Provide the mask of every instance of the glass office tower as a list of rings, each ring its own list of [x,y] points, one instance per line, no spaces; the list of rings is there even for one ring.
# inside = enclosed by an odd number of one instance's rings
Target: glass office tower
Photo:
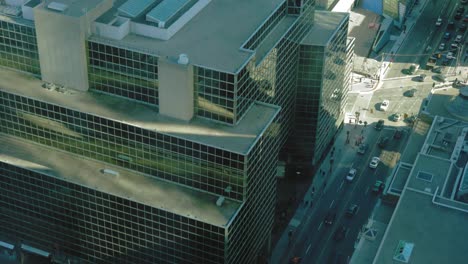
[[[259,255],[268,254],[276,197],[276,164],[278,153],[294,130],[296,97],[302,42],[314,25],[314,1],[259,0],[254,2],[222,1],[186,1],[177,7],[166,1],[57,0],[52,3],[33,0],[8,2],[8,9],[23,11],[0,15],[0,52],[8,60],[2,60],[0,74],[0,212],[0,234],[13,244],[23,242],[52,254],[64,253],[83,263],[255,263]],[[251,12],[247,19],[239,21],[238,15]],[[19,49],[18,39],[30,45]]]

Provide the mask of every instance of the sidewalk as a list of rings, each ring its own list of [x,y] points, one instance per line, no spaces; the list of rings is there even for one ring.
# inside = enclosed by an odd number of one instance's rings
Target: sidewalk
[[[328,154],[317,171],[312,184],[307,191],[304,197],[304,202],[299,206],[274,248],[268,263],[273,264],[282,264],[287,261],[286,256],[290,254],[295,245],[295,234],[300,232],[302,223],[306,220],[306,216],[313,215],[317,208],[316,204],[320,202],[321,195],[327,191],[329,187],[328,183],[333,182],[336,178],[344,175],[338,175],[339,168],[349,166],[355,158],[357,146],[354,144],[357,137],[361,135],[362,125],[355,128],[354,124],[346,124],[339,134],[332,149]],[[349,135],[350,143],[346,145],[347,131],[351,131]],[[370,127],[365,128],[364,136],[367,134]],[[291,235],[291,244],[290,241],[290,233]],[[331,174],[330,175],[330,166],[331,167]]]

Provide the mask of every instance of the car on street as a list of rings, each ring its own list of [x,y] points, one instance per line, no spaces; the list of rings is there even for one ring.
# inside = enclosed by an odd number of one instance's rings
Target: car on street
[[[327,225],[332,225],[335,220],[336,217],[336,213],[332,212],[328,212],[324,220],[324,223]]]
[[[375,124],[375,129],[380,131],[381,130],[383,129],[384,124],[384,120],[380,119],[380,121],[379,119],[376,125]]]
[[[348,208],[346,212],[346,216],[348,217],[352,217],[357,214],[358,210],[359,210],[359,206],[355,204],[351,204]]]
[[[442,19],[439,17],[436,22],[435,24],[438,28],[439,27],[442,25]]]
[[[377,167],[380,162],[380,158],[378,157],[373,157],[371,160],[370,164],[369,162],[369,167],[374,169],[377,168]]]
[[[380,110],[382,111],[386,111],[388,109],[389,105],[389,100],[383,100],[383,101],[380,105]]]
[[[443,67],[436,67],[432,69],[432,72],[436,73],[440,73],[438,74],[442,73]]]
[[[388,138],[390,137],[381,137],[378,143],[379,148],[385,148],[388,144],[390,139]]]
[[[338,228],[337,229],[334,234],[333,239],[338,242],[339,241],[343,240],[345,238],[348,231],[348,230],[349,229],[342,225]]]
[[[443,37],[445,40],[449,40],[451,36],[450,32],[446,32]]]
[[[463,35],[457,35],[455,39],[455,42],[460,43],[462,41],[463,37]]]
[[[461,32],[465,32],[466,30],[466,26],[467,28],[466,24],[461,24],[459,28],[460,33]]]
[[[394,113],[392,116],[392,121],[396,122],[400,121],[402,117],[400,113]]]
[[[439,48],[438,46],[438,50],[442,50],[441,51],[445,50],[446,44],[444,43],[440,43]]]
[[[399,129],[396,129],[393,136],[395,139],[400,139],[403,135],[403,131]]]
[[[372,188],[372,190],[374,193],[378,193],[383,191],[385,187],[385,185],[382,181],[378,180],[374,183],[374,184]]]
[[[453,52],[449,52],[446,54],[446,58],[450,60],[454,59],[455,57]]]
[[[356,176],[357,170],[353,168],[351,168],[348,173],[346,177],[346,180],[350,182],[354,180],[355,176]]]
[[[365,154],[369,146],[369,145],[365,143],[361,143],[358,148],[357,153],[362,155]]]
[[[412,89],[405,91],[403,95],[407,97],[414,97],[415,93],[416,93],[416,89]]]
[[[446,76],[441,74],[436,74],[438,75],[434,75],[433,78],[435,80],[441,82],[447,82],[447,80]]]

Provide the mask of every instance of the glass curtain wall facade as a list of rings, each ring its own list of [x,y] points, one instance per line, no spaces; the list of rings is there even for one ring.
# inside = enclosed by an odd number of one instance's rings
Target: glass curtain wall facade
[[[12,22],[2,20],[1,14],[0,17],[0,66],[14,69],[36,75],[40,75],[40,67],[36,35],[36,32],[33,24],[19,24]]]
[[[159,105],[158,90],[158,57],[143,53],[92,41],[87,42],[89,62],[88,66],[89,84],[90,88],[97,91],[115,95],[158,106]]]
[[[326,148],[333,140],[343,120],[349,85],[350,72],[348,65],[348,53],[350,52],[347,47],[347,37],[348,21],[346,20],[332,37],[327,46],[313,45],[302,45],[300,50],[298,86],[298,94],[296,102],[296,114],[295,137],[298,143],[293,145],[296,160],[301,160],[308,163],[316,164],[326,152]]]
[[[85,263],[106,263],[110,264],[121,263],[189,263],[193,264],[208,263],[217,264],[225,262],[225,229],[120,197],[68,182],[64,180],[8,164],[0,161],[0,190],[2,197],[0,204],[1,213],[0,218],[1,231],[14,237],[20,237],[36,248],[43,248],[47,244],[51,250],[53,245],[57,245],[61,251],[78,258]]]
[[[226,197],[241,201],[245,194],[244,185],[245,167],[244,160],[246,156],[144,129],[94,115],[76,111],[52,104],[0,91],[0,132],[12,135],[80,155],[109,163],[201,190],[216,194],[225,195],[224,190],[229,186],[233,189]]]

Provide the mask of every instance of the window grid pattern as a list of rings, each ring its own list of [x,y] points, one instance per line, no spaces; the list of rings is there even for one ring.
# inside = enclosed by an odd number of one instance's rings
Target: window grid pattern
[[[281,106],[282,109],[278,121],[281,128],[279,142],[281,146],[285,143],[293,125],[294,117],[294,108],[296,95],[297,70],[299,51],[299,44],[308,31],[313,20],[314,1],[303,1],[302,12],[286,35],[272,50],[262,61],[257,67],[254,61],[250,62],[245,68],[240,71],[237,77],[238,97],[238,102],[236,111],[238,120],[243,116],[254,101],[260,101]]]
[[[286,2],[284,2],[265,22],[265,23],[260,26],[257,30],[248,40],[244,45],[243,48],[247,49],[252,50],[256,49],[261,42],[279,22],[280,20],[286,16]]]
[[[0,220],[0,232],[19,237],[39,248],[52,252],[53,245],[59,245],[61,250],[88,263],[211,263],[216,264],[224,262],[224,229],[182,216],[68,182],[52,177],[0,162],[0,188],[2,195],[0,206],[2,213]]]
[[[273,226],[276,198],[276,168],[277,154],[279,150],[277,143],[277,132],[273,123],[261,137],[248,155],[247,170],[249,176],[247,179],[247,191],[245,203],[236,217],[236,221],[228,229],[228,235],[229,241],[227,251],[229,263],[252,263],[256,258],[261,250],[266,244],[272,231]]]
[[[9,134],[49,146],[144,173],[173,182],[241,201],[244,194],[244,156],[171,136],[143,129],[115,121],[68,109],[17,95],[0,92],[0,131]],[[229,185],[232,190],[228,194],[224,191]]]
[[[235,98],[234,75],[201,67],[194,67],[195,103],[195,111],[198,116],[225,123],[232,124],[235,122],[234,111]]]
[[[296,115],[295,138],[299,138],[300,144],[295,145],[296,150],[294,152],[299,159],[310,161],[314,164],[318,162],[325,153],[327,146],[333,139],[340,126],[343,121],[344,109],[347,99],[347,95],[349,88],[349,77],[350,73],[347,64],[347,52],[346,48],[347,38],[347,21],[345,21],[332,38],[328,46],[318,46],[302,45],[300,50],[298,84],[298,93],[296,107]]]
[[[91,88],[101,92],[109,93],[154,105],[159,105],[158,94],[158,58],[154,56],[145,54],[95,42],[88,41],[89,71],[89,84]]]
[[[36,35],[34,27],[26,26],[4,21],[0,21],[0,66],[2,66],[38,75],[40,75],[40,67]]]

